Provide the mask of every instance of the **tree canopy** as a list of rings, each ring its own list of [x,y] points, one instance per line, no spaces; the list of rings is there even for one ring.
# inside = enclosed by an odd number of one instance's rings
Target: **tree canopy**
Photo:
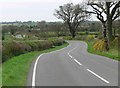
[[[62,19],[68,26],[71,34],[73,38],[75,37],[75,33],[78,27],[81,22],[85,21],[86,17],[90,16],[88,15],[90,14],[86,12],[85,9],[84,7],[83,9],[83,6],[79,4],[74,5],[73,3],[69,3],[67,4],[62,5],[64,6],[60,6],[58,7],[60,8],[55,10],[55,14],[54,14],[58,19]]]

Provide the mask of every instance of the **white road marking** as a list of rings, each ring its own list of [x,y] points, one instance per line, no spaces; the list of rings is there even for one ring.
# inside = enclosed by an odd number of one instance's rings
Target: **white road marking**
[[[83,65],[75,59],[73,60],[80,65]]]
[[[73,56],[69,55],[70,58],[73,58]]]
[[[71,59],[72,58],[73,58],[75,62],[79,64],[79,65],[83,65],[82,64],[72,57],[74,56],[70,55],[70,51],[71,53],[75,48],[76,50],[76,47],[74,48],[67,53]]]
[[[75,48],[76,50],[76,47],[74,48],[67,53],[69,56],[69,57],[74,58],[72,57],[74,56],[70,55],[70,51],[71,53]]]
[[[108,83],[110,82],[106,80],[100,76],[95,73],[89,69],[86,70],[88,71],[97,77],[103,81],[107,83]]]
[[[89,69],[86,70],[91,73],[106,83],[108,83],[110,82],[106,80],[92,71]],[[74,61],[80,65],[82,65],[80,62],[73,58],[74,57],[70,55],[70,52],[71,52],[75,49],[77,48],[74,48],[67,53],[69,56],[70,57],[74,59]]]
[[[39,56],[36,60],[34,65],[32,78],[32,88],[35,88],[35,82],[36,70],[38,61],[41,56],[45,54],[44,53],[40,55]],[[58,51],[64,50],[66,48],[70,46],[69,44],[67,47],[54,51],[48,53],[50,54]],[[47,52],[46,54],[48,54]]]
[[[32,82],[32,88],[36,87],[35,86],[35,81],[36,69],[39,58],[44,54],[41,54],[37,59],[34,65],[33,73]]]
[[[76,47],[74,48],[68,52],[68,54],[74,50],[75,48],[76,50]]]
[[[35,88],[35,80],[36,72],[37,64],[39,60],[39,59],[43,54],[44,56],[44,53],[40,55],[35,62],[33,71],[32,82],[32,88]],[[108,83],[110,82],[106,80],[92,71],[89,69],[86,70],[88,71],[100,79],[107,83]],[[67,53],[69,56],[69,57],[73,58],[76,63],[78,63],[79,65],[83,65],[75,59],[73,57],[73,56],[70,55],[70,51],[71,53],[75,48],[76,50],[76,47],[74,48]],[[57,52],[55,51],[51,52],[48,53],[52,53]],[[58,51],[65,49],[65,48],[62,49],[56,51]],[[68,47],[71,45],[67,46]]]

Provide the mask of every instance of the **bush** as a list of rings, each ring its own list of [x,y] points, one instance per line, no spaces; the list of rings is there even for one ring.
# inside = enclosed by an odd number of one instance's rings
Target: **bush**
[[[95,37],[95,35],[89,35],[87,36],[86,37],[86,41],[90,41],[94,39]]]
[[[100,39],[102,40],[97,40],[93,45],[94,50],[105,51],[106,51],[106,44],[105,39]]]
[[[2,62],[3,62],[9,59],[14,56],[18,56],[18,55],[33,51],[39,51],[44,50],[50,48],[54,46],[58,46],[63,44],[64,42],[64,40],[59,38],[59,39],[50,40],[38,41],[28,41],[22,42],[18,41],[20,42],[12,41],[3,42],[2,46],[3,46],[2,53],[3,57],[2,55]]]
[[[48,40],[44,41],[36,42],[37,43],[38,49],[39,51],[47,49],[52,47],[53,45],[54,44],[50,41],[46,41]]]
[[[13,41],[9,42],[3,42],[3,49],[2,56],[3,54],[2,59],[3,62],[7,60],[7,59],[13,57],[11,56],[16,56],[22,54],[23,54],[30,51],[31,49],[31,47],[22,42],[22,43],[17,42]]]
[[[97,32],[89,32],[90,35],[99,35],[101,33]]]
[[[63,39],[66,40],[72,40],[72,37],[70,36],[64,36]]]
[[[38,46],[37,43],[33,42],[29,41],[31,42],[28,41],[25,43],[31,47],[31,50],[29,51],[33,51],[38,50]]]
[[[94,35],[99,35],[101,33],[97,32],[91,32],[87,31],[85,32],[79,32],[76,34],[81,35],[89,35],[87,34]]]
[[[81,35],[86,35],[86,32],[79,32],[76,34]]]
[[[52,41],[53,45],[55,46],[59,46],[63,44],[64,42],[65,41],[61,38],[53,40]]]
[[[118,49],[118,37],[116,37],[110,44],[110,48],[114,49],[112,48],[117,49]]]

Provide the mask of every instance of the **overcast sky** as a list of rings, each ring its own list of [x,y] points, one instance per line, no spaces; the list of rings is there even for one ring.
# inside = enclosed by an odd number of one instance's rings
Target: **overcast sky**
[[[79,3],[83,2],[83,0],[0,0],[0,10],[1,8],[0,12],[1,10],[0,15],[0,21],[30,21],[28,20],[35,21],[43,21],[41,20],[50,21],[61,21],[59,20],[52,14],[55,12],[55,8],[56,9],[61,5],[68,3],[68,2]]]

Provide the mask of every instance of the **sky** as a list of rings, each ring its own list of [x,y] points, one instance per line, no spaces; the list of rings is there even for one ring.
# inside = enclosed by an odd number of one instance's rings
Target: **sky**
[[[44,20],[48,22],[53,21],[63,21],[58,19],[52,14],[55,12],[55,9],[58,9],[60,5],[61,5],[71,2],[75,3],[75,4],[83,2],[83,0],[0,0],[0,21],[4,22],[7,21],[7,22],[14,21],[42,21]]]

